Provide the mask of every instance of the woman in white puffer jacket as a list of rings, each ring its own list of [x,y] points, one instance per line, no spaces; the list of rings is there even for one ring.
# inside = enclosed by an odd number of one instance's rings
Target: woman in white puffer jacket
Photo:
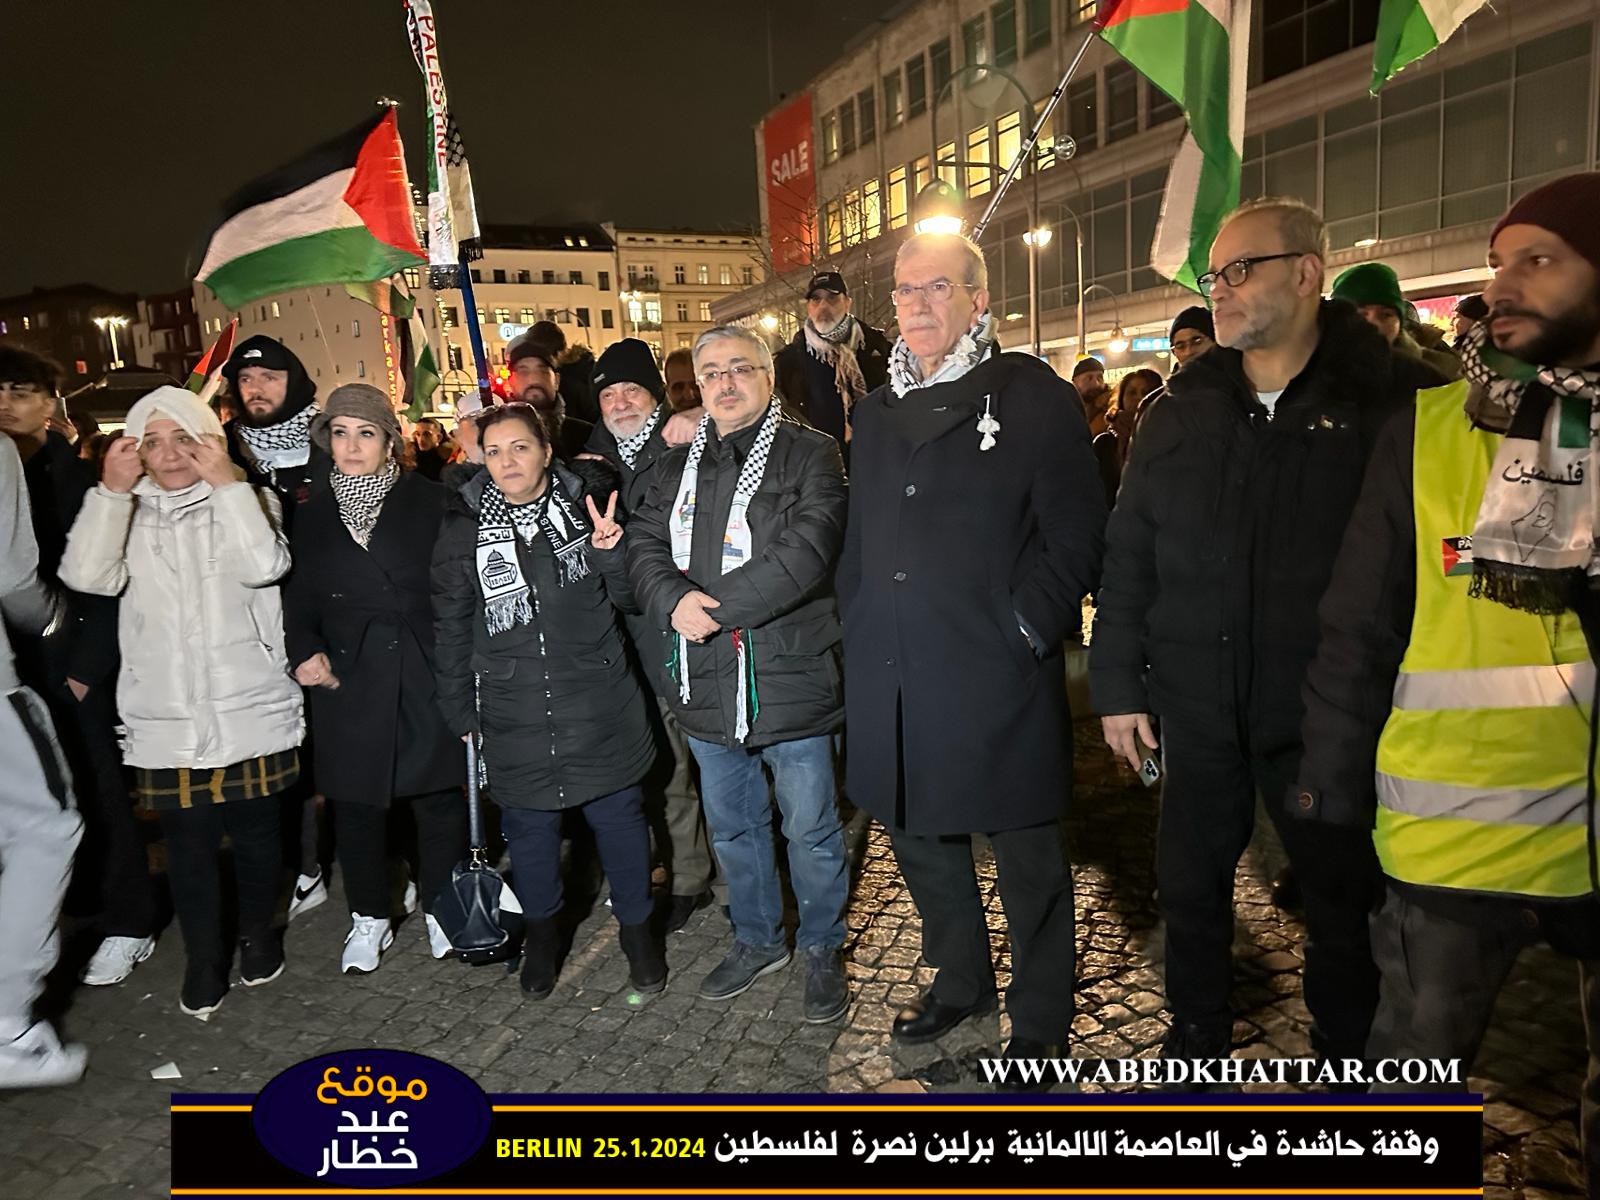
[[[232,958],[223,938],[219,853],[223,833],[232,841],[239,910],[241,982],[250,987],[276,978],[283,966],[281,934],[272,928],[281,864],[278,794],[295,783],[304,728],[301,691],[288,673],[278,581],[291,565],[275,496],[246,484],[227,455],[220,424],[207,405],[187,390],[165,386],[140,399],[129,412],[125,434],[107,451],[101,484],[87,496],[69,537],[59,576],[72,588],[91,594],[120,595],[118,705],[126,728],[122,757],[135,771],[140,802],[157,811],[167,843],[170,881],[188,955],[180,1007],[206,1020],[226,993]]]

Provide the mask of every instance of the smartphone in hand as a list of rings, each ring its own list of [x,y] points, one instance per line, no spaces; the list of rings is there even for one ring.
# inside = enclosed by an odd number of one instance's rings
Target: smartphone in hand
[[[1157,761],[1152,757],[1145,757],[1139,771],[1139,777],[1146,787],[1152,787],[1161,777],[1161,770]]]

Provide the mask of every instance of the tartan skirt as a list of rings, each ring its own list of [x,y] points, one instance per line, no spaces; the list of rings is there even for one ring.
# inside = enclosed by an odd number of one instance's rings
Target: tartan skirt
[[[282,792],[296,783],[300,772],[297,750],[292,749],[218,768],[136,768],[135,792],[141,807],[153,811],[168,811],[229,802],[262,798]]]

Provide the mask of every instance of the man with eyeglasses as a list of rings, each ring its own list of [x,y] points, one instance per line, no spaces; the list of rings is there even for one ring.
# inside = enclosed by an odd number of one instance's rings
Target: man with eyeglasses
[[[1371,839],[1361,830],[1308,832],[1284,809],[1301,757],[1301,686],[1318,641],[1317,611],[1378,430],[1422,388],[1443,382],[1426,364],[1392,353],[1383,338],[1348,303],[1321,300],[1327,245],[1322,218],[1298,200],[1265,197],[1236,208],[1217,235],[1200,289],[1211,302],[1218,347],[1184,364],[1139,432],[1108,527],[1106,562],[1090,655],[1091,690],[1108,745],[1135,770],[1160,746],[1165,778],[1157,851],[1157,885],[1166,925],[1166,990],[1174,1021],[1162,1052],[1168,1058],[1225,1058],[1231,1045],[1232,903],[1236,864],[1251,836],[1258,791],[1278,830],[1303,894],[1307,931],[1304,985],[1316,1054],[1361,1059],[1377,998],[1377,977],[1369,944],[1368,914],[1379,892]]]
[[[891,353],[890,382],[856,407],[849,521],[838,581],[845,626],[848,796],[888,828],[897,861],[922,919],[922,956],[938,972],[929,990],[898,1012],[892,1034],[903,1044],[929,1043],[997,1005],[997,991],[986,916],[974,864],[972,834],[985,833],[994,854],[1012,948],[1012,977],[1005,1001],[1013,1028],[1006,1055],[1023,1058],[1053,1055],[1065,1044],[1073,1017],[1074,909],[1072,881],[1059,829],[1070,791],[1070,724],[1062,646],[1080,633],[1082,600],[1097,584],[1106,504],[1081,405],[1071,387],[1031,353],[997,353],[983,253],[960,235],[917,234],[903,243],[894,265],[899,337]]]
[[[766,777],[769,768],[788,849],[789,873],[800,915],[796,944],[806,961],[802,1018],[819,1025],[842,1017],[850,999],[841,961],[849,877],[836,798],[834,736],[842,722],[839,652],[840,630],[832,580],[844,533],[846,488],[838,444],[827,435],[787,417],[773,386],[772,352],[759,332],[718,326],[697,338],[693,357],[707,411],[690,446],[666,452],[623,539],[637,601],[662,635],[640,652],[667,664],[667,696],[699,767],[701,792],[717,861],[726,876],[735,945],[699,987],[704,1000],[729,1000],[789,963]]]
[[[832,270],[815,273],[806,290],[807,319],[792,341],[775,356],[778,390],[793,410],[814,427],[829,434],[840,444],[847,466],[851,411],[860,398],[885,383],[890,345],[883,331],[865,324],[853,315],[851,298],[842,274]]]
[[[1181,370],[1185,364],[1210,350],[1216,343],[1212,314],[1207,307],[1196,305],[1184,309],[1174,320],[1169,333],[1170,351],[1175,364],[1174,370]]]

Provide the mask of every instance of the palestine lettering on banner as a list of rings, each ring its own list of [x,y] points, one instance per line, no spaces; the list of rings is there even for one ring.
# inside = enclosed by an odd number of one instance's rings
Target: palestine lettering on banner
[[[430,0],[406,0],[407,33],[418,66],[424,76],[430,132],[428,221],[429,231],[429,258],[436,286],[447,286],[457,279],[459,259],[480,257],[479,232],[469,167],[460,133],[450,113],[441,64],[437,28]]]

